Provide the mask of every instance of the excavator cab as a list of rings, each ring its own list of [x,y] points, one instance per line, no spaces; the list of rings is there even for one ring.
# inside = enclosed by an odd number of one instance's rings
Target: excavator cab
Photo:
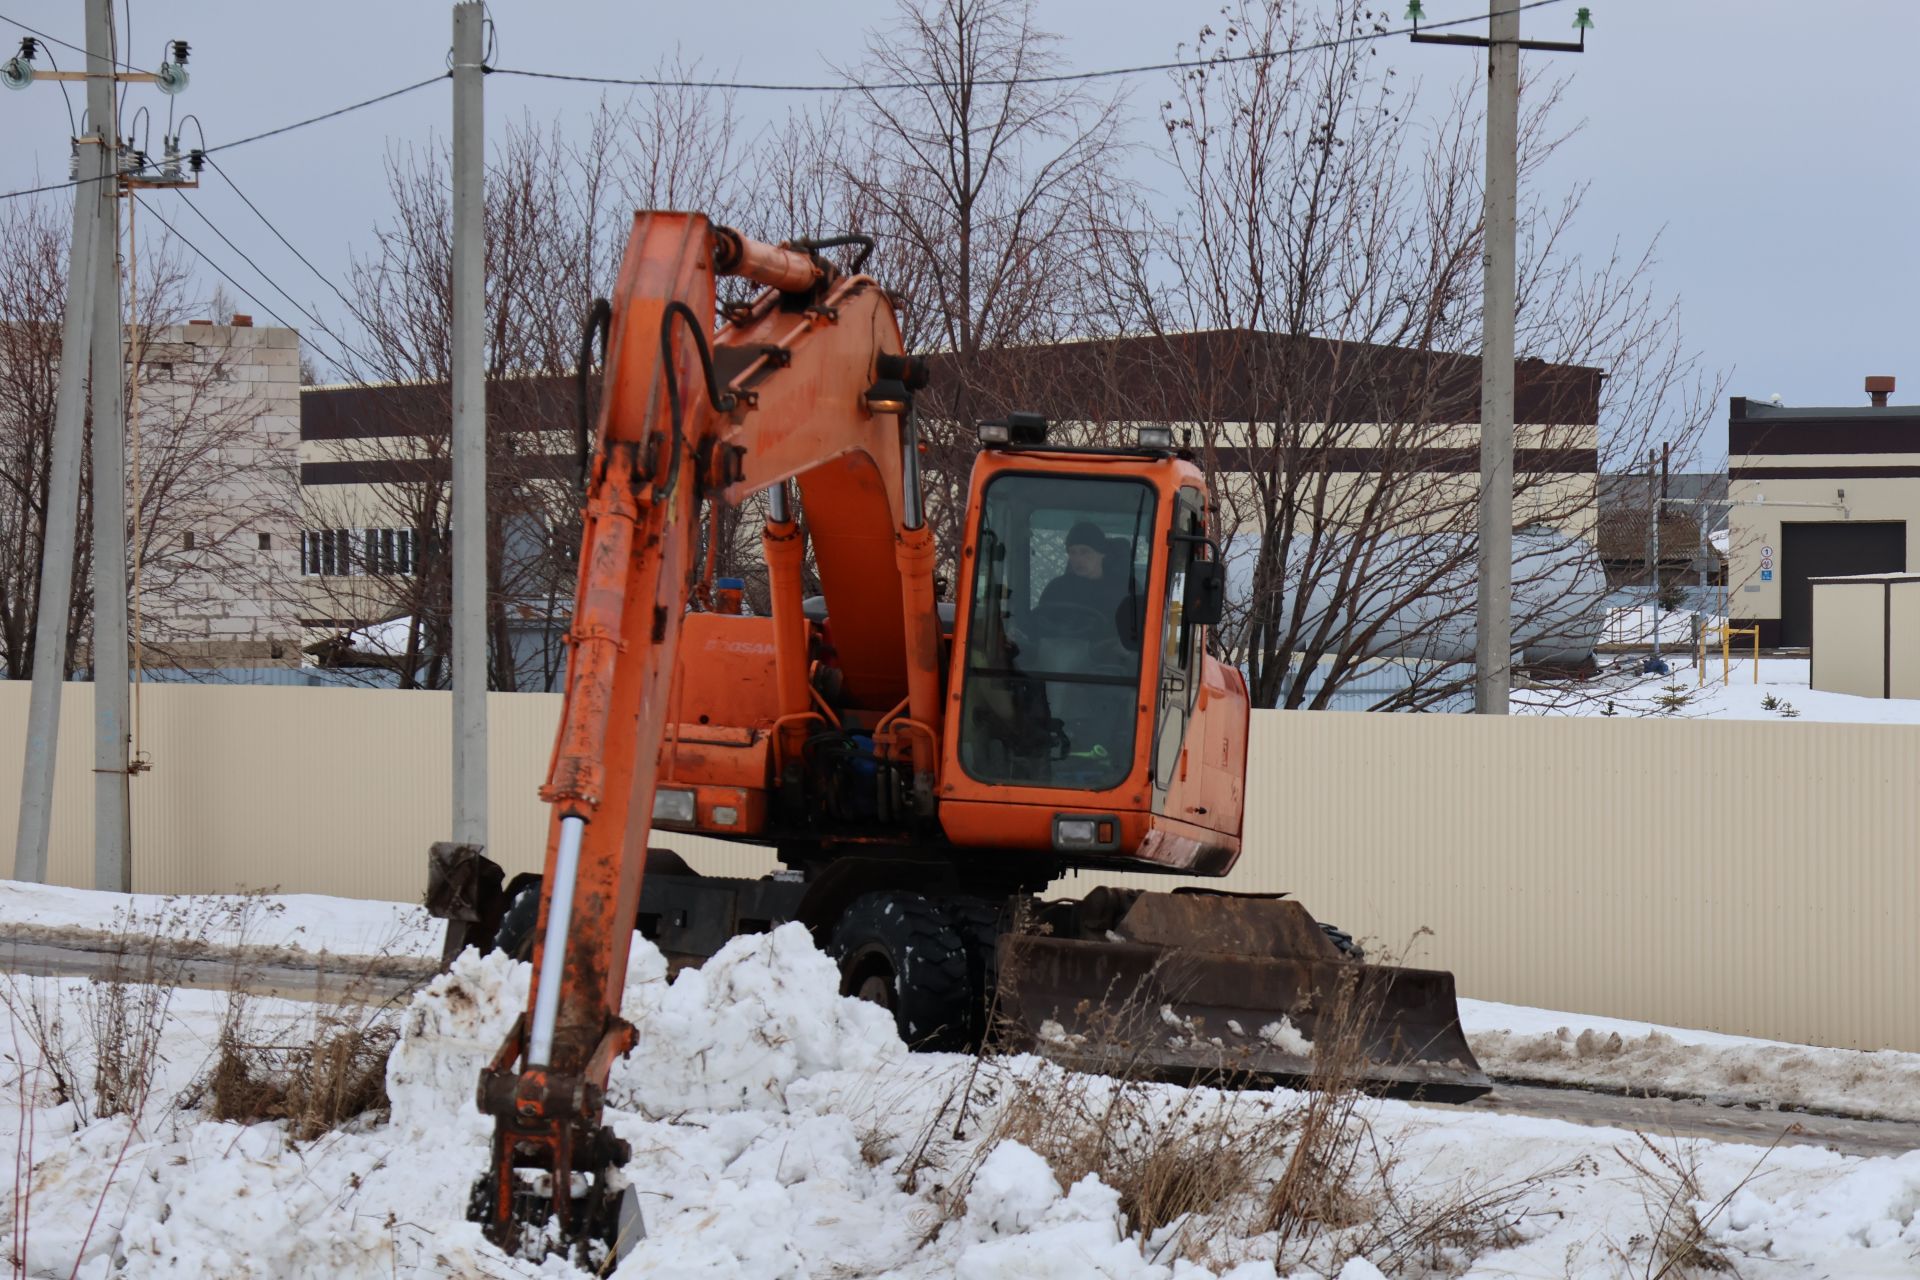
[[[953,692],[941,791],[940,823],[955,845],[1052,856],[1066,866],[1101,864],[1224,874],[1238,854],[1248,700],[1240,674],[1206,654],[1205,630],[1219,619],[1223,567],[1207,535],[1203,473],[1165,438],[1130,446],[1052,444],[1040,418],[1020,414],[1022,431],[998,435],[988,423],[973,474],[949,687]]]
[[[1145,632],[1145,599],[1158,566],[1153,552],[1159,503],[1155,488],[1140,479],[1067,477],[1013,473],[995,477],[980,508],[975,537],[976,565],[962,679],[959,760],[967,774],[982,782],[1088,791],[1108,791],[1125,781],[1134,763]]]

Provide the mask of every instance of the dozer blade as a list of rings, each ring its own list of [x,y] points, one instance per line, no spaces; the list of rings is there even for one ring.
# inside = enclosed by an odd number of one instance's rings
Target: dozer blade
[[[1396,1097],[1463,1103],[1492,1090],[1459,1024],[1453,977],[1448,972],[1365,964],[1347,957],[1298,903],[1277,898],[1204,892],[1140,893],[1098,937],[1013,933],[999,939],[997,1027],[1003,1043],[1037,1052],[1070,1067],[1126,1077],[1232,1086],[1272,1083],[1301,1087],[1348,1085]]]

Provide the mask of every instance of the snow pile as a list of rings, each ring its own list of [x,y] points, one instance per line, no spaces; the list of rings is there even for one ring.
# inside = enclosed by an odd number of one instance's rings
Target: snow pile
[[[840,998],[838,967],[815,948],[804,925],[788,923],[770,933],[735,939],[701,968],[684,970],[670,986],[661,981],[666,969],[656,950],[637,937],[622,1010],[647,1052],[623,1058],[610,1079],[609,1104],[656,1117],[690,1110],[772,1109],[784,1105],[786,1088],[797,1080],[828,1071],[882,1071],[906,1057],[888,1012],[870,1003]]]
[[[1484,1070],[1503,1079],[1573,1084],[1644,1095],[1697,1096],[1713,1101],[1845,1115],[1920,1121],[1920,1055],[1888,1051],[1867,1052],[1776,1044],[1748,1045],[1692,1045],[1655,1029],[1631,1039],[1618,1032],[1561,1027],[1550,1033],[1479,1032],[1468,1039]]]
[[[1904,1252],[1909,1266],[1920,1272],[1920,1151],[1894,1159],[1869,1161],[1821,1182],[1780,1185],[1777,1179],[1759,1179],[1734,1194],[1728,1206],[1722,1239],[1731,1246],[1753,1254],[1794,1257],[1839,1258],[1851,1252],[1882,1251],[1895,1257]]]
[[[836,972],[798,925],[734,941],[704,967],[667,981],[659,952],[636,938],[622,1013],[639,1028],[639,1048],[612,1075],[607,1120],[634,1150],[625,1172],[640,1198],[648,1235],[611,1275],[723,1280],[1242,1280],[1274,1276],[1280,1242],[1259,1209],[1297,1140],[1295,1093],[1242,1095],[1082,1078],[1030,1056],[991,1061],[906,1053],[881,1010],[837,996]],[[163,1079],[138,1125],[124,1115],[82,1124],[29,1056],[1,1066],[0,1128],[31,1172],[0,1205],[28,1276],[409,1277],[579,1275],[560,1258],[536,1264],[502,1257],[465,1218],[469,1188],[485,1166],[491,1125],[472,1104],[477,1074],[526,1004],[529,966],[469,952],[406,1007],[386,1078],[390,1113],[365,1115],[313,1142],[291,1143],[285,1122],[221,1123],[182,1105],[182,1079],[196,1073],[216,1036],[224,994],[182,991],[171,1008]],[[1319,1221],[1289,1242],[1277,1273],[1293,1280],[1361,1280],[1422,1275],[1435,1255],[1406,1242],[1461,1221],[1461,1204],[1498,1204],[1490,1226],[1447,1236],[1444,1267],[1474,1276],[1657,1274],[1654,1220],[1669,1207],[1632,1161],[1639,1139],[1623,1132],[1469,1111],[1368,1101],[1354,1121],[1366,1153],[1337,1222]],[[1696,1171],[1695,1210],[1708,1224],[1703,1242],[1754,1280],[1803,1275],[1811,1262],[1833,1275],[1910,1275],[1920,1238],[1920,1155],[1863,1161],[1815,1149],[1672,1143],[1662,1153]],[[1067,1169],[1050,1137],[1054,1102],[1099,1120],[1122,1113],[1173,1139],[1218,1123],[1248,1163],[1237,1206],[1206,1203],[1137,1232],[1138,1189],[1109,1163]],[[1668,1051],[1657,1033],[1599,1024],[1586,1039],[1474,1006],[1471,1033],[1508,1036],[1514,1057],[1610,1065]],[[1002,1123],[1024,1097],[1039,1131]],[[1738,1041],[1671,1047],[1735,1058]],[[47,989],[74,1000],[86,984],[65,979]]]

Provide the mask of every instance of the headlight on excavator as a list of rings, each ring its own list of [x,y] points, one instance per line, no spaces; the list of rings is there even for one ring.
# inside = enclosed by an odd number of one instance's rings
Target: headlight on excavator
[[[1173,445],[1173,430],[1171,426],[1163,425],[1142,425],[1137,428],[1136,435],[1137,446],[1144,449],[1171,449]]]
[[[653,804],[652,819],[655,823],[666,823],[692,826],[696,816],[695,792],[691,790],[659,788],[655,793]]]
[[[1117,849],[1117,820],[1109,815],[1061,815],[1054,816],[1052,827],[1052,844],[1055,851],[1094,851]]]

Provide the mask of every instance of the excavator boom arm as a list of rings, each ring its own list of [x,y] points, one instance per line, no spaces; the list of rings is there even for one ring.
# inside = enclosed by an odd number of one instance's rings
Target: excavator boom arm
[[[700,505],[798,481],[811,507],[834,515],[810,519],[821,576],[860,635],[847,664],[869,698],[903,697],[905,716],[928,732],[902,735],[899,751],[933,788],[940,705],[932,540],[919,515],[905,403],[874,398],[883,368],[910,382],[889,300],[867,277],[838,277],[810,252],[753,242],[694,213],[637,214],[612,307],[603,403],[593,441],[561,723],[543,797],[552,807],[529,1008],[481,1078],[479,1105],[497,1119],[490,1169],[476,1187],[472,1213],[504,1249],[533,1248],[550,1212],[571,1240],[607,1235],[617,1211],[611,1175],[626,1156],[600,1118],[611,1063],[633,1045],[634,1029],[619,1016],[626,966],[645,862],[659,752],[698,538]],[[783,713],[808,713],[796,539],[784,573],[775,572],[775,622],[780,631]],[[768,290],[713,338],[716,276],[730,272],[764,283]],[[722,389],[711,347],[748,356]],[[794,528],[783,500],[769,523],[769,539]],[[578,1172],[592,1184],[584,1200],[569,1195]],[[892,530],[876,553],[874,529]]]

